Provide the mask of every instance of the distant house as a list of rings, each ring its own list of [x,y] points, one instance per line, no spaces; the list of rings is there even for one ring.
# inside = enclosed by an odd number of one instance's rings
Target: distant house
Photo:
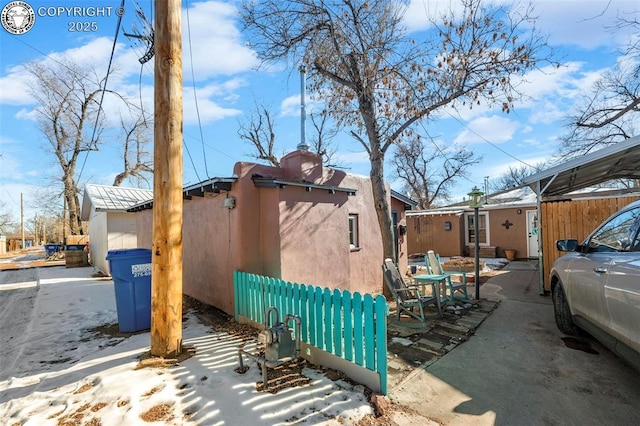
[[[130,207],[153,198],[153,191],[144,189],[119,187],[88,184],[85,186],[81,212],[82,221],[88,221],[89,241],[89,254],[93,265],[102,272],[109,274],[108,264],[106,257],[108,250],[138,247],[135,214],[127,211]]]
[[[36,244],[35,237],[32,235],[24,235],[24,248],[23,245],[23,237],[20,235],[11,235],[7,236],[2,236],[5,238],[0,238],[0,242],[4,243],[5,251],[0,250],[0,254],[4,253],[6,251],[17,251],[25,248],[34,247]]]
[[[483,207],[479,211],[479,225],[474,224],[474,210],[462,203],[440,208],[407,212],[407,233],[409,254],[425,253],[430,249],[443,256],[472,256],[475,250],[475,236],[479,237],[480,257],[507,257],[504,250],[514,250],[516,258],[538,258],[537,230],[538,224],[536,206],[536,194],[528,187],[520,187],[514,189],[492,194],[485,198]]]
[[[234,311],[233,271],[237,270],[279,278],[290,281],[364,293],[381,293],[383,284],[382,270],[383,252],[380,232],[369,178],[322,166],[322,156],[306,151],[294,151],[281,159],[281,168],[243,162],[235,164],[232,177],[212,178],[184,189],[183,221],[183,293],[230,313]],[[412,201],[396,192],[390,198],[400,268],[406,269],[407,262],[405,210],[412,207]],[[152,248],[152,201],[130,209],[137,212],[138,246]]]

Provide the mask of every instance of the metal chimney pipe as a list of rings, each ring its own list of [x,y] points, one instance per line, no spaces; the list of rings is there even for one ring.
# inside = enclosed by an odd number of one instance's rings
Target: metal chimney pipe
[[[303,64],[299,68],[300,75],[301,95],[301,138],[300,142],[297,147],[298,150],[303,150],[307,151],[310,147],[306,142],[306,110],[305,106],[306,86],[306,68]]]

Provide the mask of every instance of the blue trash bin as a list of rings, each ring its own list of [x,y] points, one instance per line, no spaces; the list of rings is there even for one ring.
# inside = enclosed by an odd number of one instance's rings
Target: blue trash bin
[[[45,244],[45,253],[47,257],[52,255],[60,251],[61,245],[59,244]]]
[[[120,332],[133,332],[150,329],[151,317],[151,250],[140,248],[129,249],[109,250],[106,259],[109,263],[111,275],[114,281],[117,314]]]

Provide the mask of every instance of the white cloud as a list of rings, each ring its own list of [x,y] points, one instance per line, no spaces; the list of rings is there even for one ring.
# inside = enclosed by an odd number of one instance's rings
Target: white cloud
[[[243,112],[237,109],[222,107],[210,99],[198,100],[198,110],[195,109],[195,102],[184,102],[184,125],[194,125],[198,124],[198,118],[197,111],[199,111],[199,114],[202,124],[206,124],[218,120],[239,115]]]
[[[638,10],[637,0],[561,0],[536,0],[533,4],[534,9],[531,15],[536,17],[535,26],[543,34],[548,34],[550,45],[567,45],[576,46],[587,49],[593,49],[597,47],[610,47],[614,49],[627,43],[634,33],[633,28],[626,28],[616,32],[610,31],[615,23],[616,16],[626,16]],[[431,25],[428,17],[435,18],[439,22],[442,15],[452,8],[459,17],[462,11],[462,2],[455,2],[448,0],[410,0],[403,18],[403,22],[410,31],[419,31],[428,29]],[[527,0],[516,0],[515,4],[521,7],[526,6]],[[483,1],[484,6],[492,1]]]
[[[301,111],[301,103],[300,94],[296,94],[283,99],[280,105],[280,117],[300,117]],[[310,100],[308,97],[305,101],[305,111],[307,115],[312,113],[317,110],[322,110],[323,103],[318,101]]]
[[[202,124],[206,124],[218,120],[239,115],[242,111],[235,108],[229,108],[219,105],[218,99],[222,100],[229,97],[234,97],[233,91],[241,85],[240,80],[233,79],[219,84],[210,84],[196,89],[197,99],[197,110],[192,88],[185,88],[183,96],[183,110],[184,124],[189,125],[198,124],[198,114]]]
[[[355,152],[351,151],[343,151],[335,154],[334,157],[335,162],[339,164],[344,164],[348,167],[354,164],[369,164],[370,162],[368,154],[364,151]]]
[[[191,62],[193,62],[193,70],[196,80],[203,80],[218,75],[227,75],[249,70],[257,64],[256,54],[243,44],[241,34],[236,25],[237,11],[233,5],[214,1],[194,3],[188,13],[184,10],[182,19],[183,27],[183,37],[184,77],[191,78]]]
[[[15,66],[17,67],[12,67],[4,77],[0,77],[0,104],[19,105],[31,104],[32,100],[29,94],[29,87],[27,83],[28,81],[26,73],[22,66]]]
[[[281,101],[280,108],[280,116],[283,117],[289,116],[296,117],[300,117],[300,109],[301,103],[300,94],[296,94],[298,95],[293,95],[286,98]]]
[[[518,123],[501,116],[494,115],[487,117],[480,117],[469,122],[465,130],[459,133],[455,139],[453,144],[477,143],[484,142],[487,140],[493,143],[500,143],[509,141],[513,139],[513,135],[520,125]]]
[[[533,167],[549,160],[550,156],[540,155],[529,155],[518,161],[512,159],[497,163],[493,163],[489,166],[484,167],[483,173],[493,179],[505,174],[511,169],[519,169],[523,167],[531,166],[533,171]]]
[[[553,45],[569,45],[578,46],[582,48],[591,49],[601,46],[615,48],[627,42],[632,31],[632,27],[615,33],[608,30],[614,24],[615,16],[624,16],[639,9],[637,0],[565,0],[561,1],[551,0],[537,0],[534,4],[534,11],[538,18],[536,25],[542,31],[549,34],[549,42]]]

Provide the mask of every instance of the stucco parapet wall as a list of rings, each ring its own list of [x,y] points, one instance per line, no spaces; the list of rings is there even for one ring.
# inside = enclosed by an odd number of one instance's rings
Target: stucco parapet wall
[[[234,175],[241,180],[249,175],[251,177],[256,175],[267,178],[286,181],[290,183],[309,184],[331,186],[342,189],[341,185],[347,177],[356,177],[343,171],[322,166],[322,156],[308,151],[300,151],[298,150],[288,154],[283,157],[279,167],[247,162],[239,162],[234,165]]]
[[[304,150],[296,150],[282,157],[280,164],[285,173],[286,179],[293,181],[304,181],[318,183],[325,179],[322,161],[322,156],[312,152]]]

